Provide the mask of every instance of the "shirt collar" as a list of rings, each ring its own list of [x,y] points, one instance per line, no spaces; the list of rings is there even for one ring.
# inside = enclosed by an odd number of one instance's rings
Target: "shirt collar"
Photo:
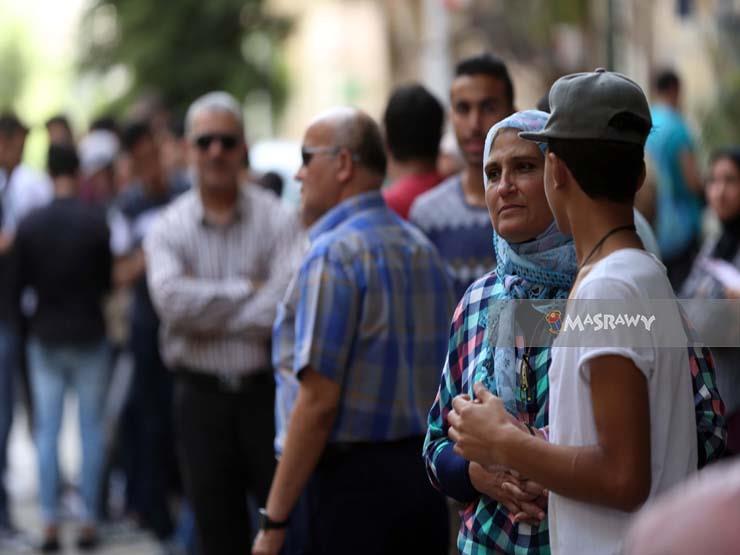
[[[343,201],[331,209],[318,220],[310,229],[308,233],[311,241],[313,241],[322,234],[332,230],[357,213],[367,210],[384,207],[386,206],[380,191],[372,191],[353,196]]]
[[[230,225],[237,222],[241,221],[247,213],[248,207],[248,196],[244,188],[251,185],[240,185],[238,191],[237,202],[235,212],[235,216]],[[200,224],[206,227],[212,226],[211,222],[208,222],[205,216],[205,210],[200,195],[198,187],[197,186],[193,188],[195,193],[194,208],[196,219]]]

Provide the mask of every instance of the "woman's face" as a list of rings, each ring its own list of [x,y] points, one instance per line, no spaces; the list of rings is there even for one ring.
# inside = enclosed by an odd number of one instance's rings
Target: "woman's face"
[[[713,163],[710,174],[710,178],[706,188],[707,199],[711,208],[721,221],[728,221],[740,215],[740,170],[730,158],[719,158]]]
[[[544,157],[536,143],[519,138],[516,129],[500,131],[496,138],[488,158],[484,161],[485,175],[486,201],[494,230],[509,243],[520,243],[533,239],[546,230],[553,221],[553,217],[547,202],[544,189]]]

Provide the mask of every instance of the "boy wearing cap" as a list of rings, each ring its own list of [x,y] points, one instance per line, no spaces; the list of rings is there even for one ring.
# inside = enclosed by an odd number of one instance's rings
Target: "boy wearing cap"
[[[632,512],[654,496],[681,481],[697,467],[697,447],[692,402],[691,373],[679,370],[690,367],[686,348],[658,348],[667,344],[669,331],[658,320],[645,347],[636,348],[626,326],[612,330],[605,341],[595,342],[594,331],[560,335],[553,345],[550,372],[550,444],[525,433],[512,423],[501,401],[477,383],[476,402],[458,396],[448,418],[458,453],[485,466],[504,465],[542,484],[552,492],[549,501],[550,542],[553,553],[617,553]],[[638,84],[619,74],[599,70],[562,77],[550,90],[551,115],[543,132],[519,134],[523,138],[549,144],[545,170],[545,191],[560,231],[573,234],[580,270],[570,295],[569,306],[579,300],[594,299],[635,303],[648,308],[650,300],[675,298],[664,268],[654,256],[644,251],[633,224],[633,197],[645,178],[644,144],[652,124],[647,100]],[[681,322],[678,311],[671,320]]]

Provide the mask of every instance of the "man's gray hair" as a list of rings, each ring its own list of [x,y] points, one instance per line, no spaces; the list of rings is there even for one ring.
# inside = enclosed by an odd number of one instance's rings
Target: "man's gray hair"
[[[242,108],[236,99],[229,93],[222,91],[214,91],[205,94],[194,101],[190,106],[187,112],[185,120],[185,128],[186,136],[190,136],[195,117],[201,112],[206,111],[217,111],[229,113],[236,119],[242,132],[244,126]]]

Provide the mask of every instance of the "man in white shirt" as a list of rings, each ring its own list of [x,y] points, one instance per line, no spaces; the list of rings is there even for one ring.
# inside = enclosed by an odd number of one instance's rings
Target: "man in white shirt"
[[[545,442],[514,425],[500,401],[477,383],[475,402],[459,396],[449,417],[451,435],[460,454],[485,466],[506,465],[551,490],[549,498],[550,541],[553,553],[618,554],[632,511],[685,478],[698,464],[690,371],[687,349],[676,347],[676,329],[683,330],[676,305],[671,314],[663,314],[636,343],[633,329],[620,325],[599,337],[595,329],[561,333],[553,346],[550,370],[550,442]],[[568,75],[555,82],[550,92],[551,115],[542,133],[521,133],[519,137],[549,144],[545,172],[545,192],[560,231],[573,235],[580,269],[570,295],[568,313],[585,301],[605,301],[622,310],[627,304],[648,311],[655,307],[654,299],[675,299],[663,265],[653,255],[646,253],[634,227],[633,198],[645,178],[644,145],[652,124],[648,104],[640,87],[626,77],[600,69],[594,72]]]
[[[21,163],[28,128],[13,113],[2,113],[0,117],[0,549],[5,538],[13,535],[13,527],[8,509],[7,495],[3,482],[7,460],[7,446],[14,408],[13,396],[15,376],[18,372],[20,343],[15,320],[17,309],[14,305],[11,280],[12,248],[16,228],[21,220],[33,209],[50,201],[52,197],[52,183],[46,175],[35,171]]]

